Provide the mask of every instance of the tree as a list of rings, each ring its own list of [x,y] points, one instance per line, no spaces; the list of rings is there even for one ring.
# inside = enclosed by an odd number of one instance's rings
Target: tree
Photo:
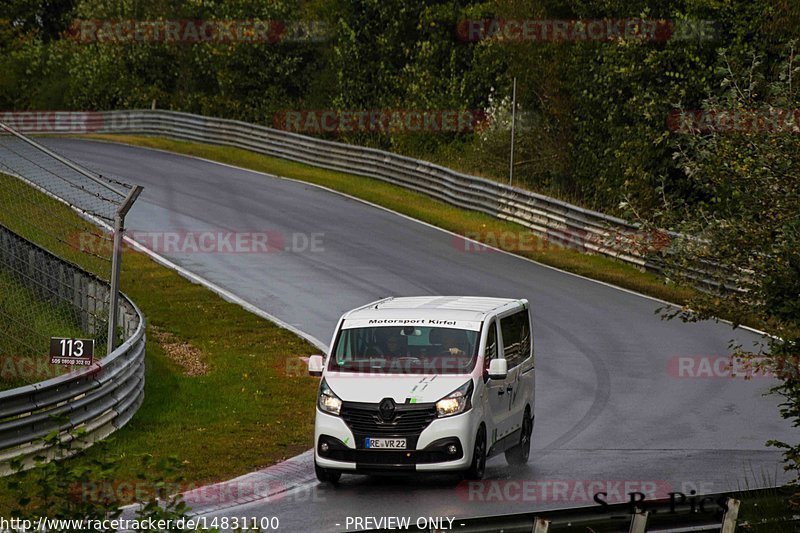
[[[759,323],[772,337],[769,341],[769,353],[751,352],[751,347],[735,346],[735,355],[748,358],[754,369],[774,372],[782,381],[774,390],[784,397],[780,412],[796,426],[800,426],[800,378],[798,360],[800,345],[800,135],[799,92],[800,65],[794,44],[790,44],[777,69],[769,75],[763,75],[763,57],[753,50],[749,55],[732,57],[725,51],[720,52],[721,96],[709,98],[704,103],[702,113],[685,114],[681,123],[684,135],[674,158],[700,196],[692,201],[673,199],[665,202],[659,224],[669,220],[675,229],[688,236],[677,240],[673,248],[674,255],[666,255],[668,277],[680,281],[693,282],[687,268],[701,260],[711,267],[707,275],[719,288],[698,294],[678,315],[687,320],[697,320],[723,315],[732,319],[735,327],[747,321]],[[800,474],[800,444],[769,441],[784,450],[787,470]]]

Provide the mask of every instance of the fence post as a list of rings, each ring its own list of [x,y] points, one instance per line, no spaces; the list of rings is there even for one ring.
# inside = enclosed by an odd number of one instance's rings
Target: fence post
[[[120,267],[121,257],[122,236],[124,229],[124,221],[126,215],[140,194],[143,188],[137,185],[133,187],[115,214],[114,227],[112,265],[110,285],[110,289],[107,348],[107,354],[111,354],[115,348],[116,342],[116,329],[118,318],[118,310]]]
[[[726,502],[727,508],[723,516],[720,533],[733,533],[735,532],[740,505],[741,501],[733,498],[728,498]]]
[[[513,185],[514,163],[515,137],[516,121],[516,90],[517,80],[515,76],[513,80],[512,101],[512,116],[511,131],[510,152],[509,175],[509,185]]]
[[[535,517],[533,526],[532,533],[549,533],[550,521],[543,519],[544,518]]]
[[[649,513],[645,511],[641,512],[634,514],[630,524],[629,533],[646,533],[646,529],[648,517]]]

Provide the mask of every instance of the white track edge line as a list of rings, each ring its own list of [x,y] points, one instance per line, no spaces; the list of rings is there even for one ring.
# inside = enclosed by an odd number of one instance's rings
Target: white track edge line
[[[228,301],[239,305],[246,310],[274,323],[279,326],[303,338],[319,349],[327,352],[327,345],[315,337],[307,333],[249,302],[209,280],[177,264],[153,251],[129,237],[125,236],[124,239],[139,251],[147,255],[163,266],[174,270],[182,276],[209,289]]]

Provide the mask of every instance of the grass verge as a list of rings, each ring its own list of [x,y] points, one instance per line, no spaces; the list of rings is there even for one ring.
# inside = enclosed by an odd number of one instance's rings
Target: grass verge
[[[318,380],[302,375],[298,357],[316,353],[317,349],[290,332],[252,314],[140,254],[131,251],[123,254],[122,288],[142,310],[148,321],[145,401],[137,414],[127,426],[114,434],[107,450],[92,449],[70,461],[89,462],[104,459],[99,454],[121,457],[121,481],[135,481],[142,454],[152,454],[156,459],[177,456],[184,462],[183,474],[189,483],[198,484],[227,479],[282,460],[308,449],[312,444],[314,398]],[[55,253],[106,277],[105,266],[71,248],[68,234],[39,235],[22,221],[32,215],[1,209],[0,221],[25,236],[44,244]],[[32,189],[25,190],[49,217],[58,216],[71,222],[56,231],[68,232],[86,223],[66,206]],[[19,194],[19,182],[0,182],[0,205],[12,205]],[[0,515],[14,507],[15,493],[0,480]],[[190,354],[190,365],[203,371],[187,371],[187,361],[176,357],[177,352]]]
[[[75,320],[71,320],[70,310],[64,306],[54,305],[43,302],[36,297],[33,292],[0,270],[0,343],[0,391],[38,382],[55,377],[69,371],[69,367],[57,367],[49,364],[49,336],[57,336],[71,338],[81,338],[81,331]]]
[[[376,179],[318,168],[237,148],[151,137],[103,134],[86,135],[90,138],[164,150],[208,159],[245,168],[295,179],[327,187],[382,206],[463,236],[469,236],[488,244],[560,269],[636,291],[679,304],[686,303],[692,290],[668,284],[659,276],[643,272],[632,266],[603,256],[586,254],[546,243],[532,235],[528,229],[518,224],[496,219],[488,215],[452,206],[429,197]],[[514,235],[511,247],[504,247],[499,236]],[[512,246],[524,241],[523,246]]]

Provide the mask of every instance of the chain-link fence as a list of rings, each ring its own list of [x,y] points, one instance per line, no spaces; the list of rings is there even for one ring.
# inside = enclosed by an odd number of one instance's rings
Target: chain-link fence
[[[132,189],[130,185],[92,173],[52,152],[34,140],[19,136],[0,125],[0,390],[43,380],[68,370],[48,364],[49,340],[51,336],[94,338],[97,359],[105,354],[107,345],[114,257],[114,238],[111,231],[120,208]],[[77,265],[82,269],[70,269],[59,257]]]

